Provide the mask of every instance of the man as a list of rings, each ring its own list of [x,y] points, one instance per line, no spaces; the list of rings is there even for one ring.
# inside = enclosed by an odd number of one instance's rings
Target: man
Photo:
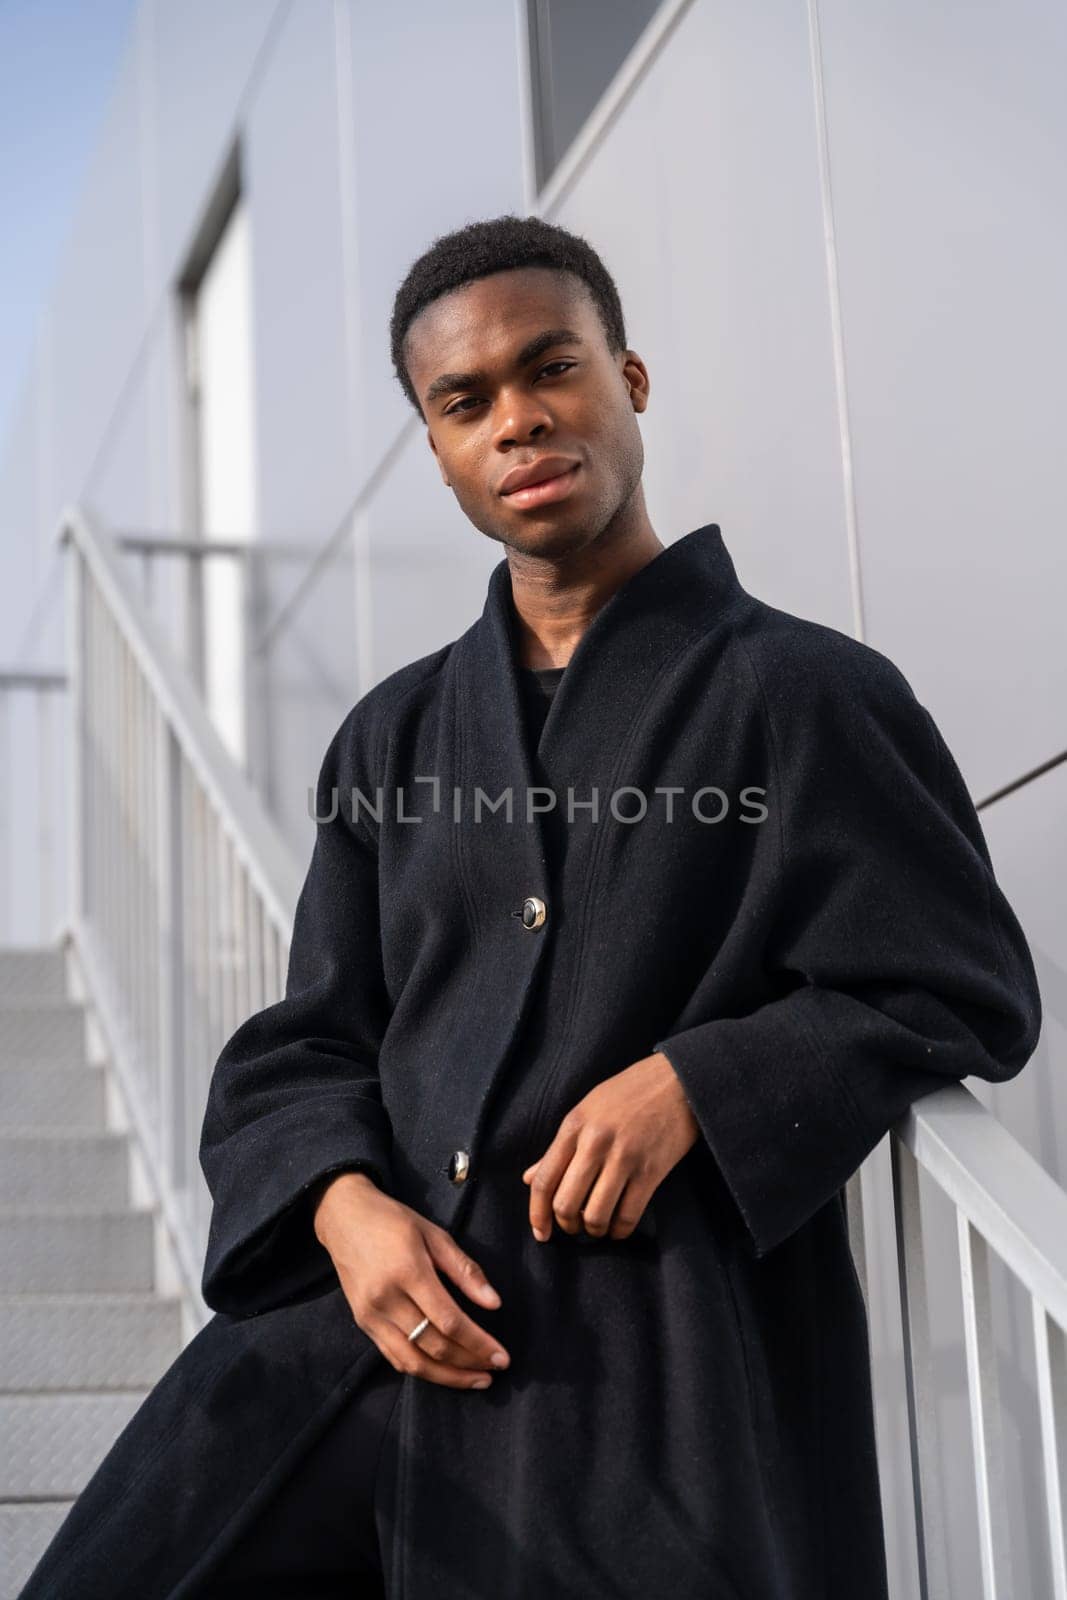
[[[214,1202],[203,1289],[218,1314],[168,1372],[88,1487],[25,1597],[270,1595],[384,1593],[391,1600],[672,1595],[677,1600],[873,1600],[887,1593],[863,1303],[849,1249],[841,1186],[911,1102],[953,1078],[1006,1079],[1021,1070],[1037,1044],[1041,1006],[1030,951],[1000,887],[962,777],[930,716],[888,658],[841,633],[768,606],[741,588],[717,525],[702,526],[665,547],[650,523],[641,482],[649,372],[627,342],[616,285],[586,241],[534,218],[499,217],[442,237],[410,270],[393,308],[393,358],[446,485],[476,529],[503,546],[481,617],[458,639],[391,675],[353,707],[331,740],[318,778],[316,843],[296,917],[285,998],[242,1024],[215,1064],[201,1151]]]

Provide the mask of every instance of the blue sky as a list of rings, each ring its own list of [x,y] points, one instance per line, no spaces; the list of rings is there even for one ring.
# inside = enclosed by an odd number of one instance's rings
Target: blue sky
[[[0,373],[0,443],[6,436],[13,408],[29,364],[39,315],[50,293],[73,220],[100,123],[133,26],[136,0],[0,0]]]

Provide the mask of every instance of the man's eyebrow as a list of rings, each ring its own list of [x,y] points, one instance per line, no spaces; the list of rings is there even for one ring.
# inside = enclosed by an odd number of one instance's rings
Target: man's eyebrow
[[[515,364],[521,367],[527,365],[549,348],[563,344],[584,344],[583,336],[573,330],[561,328],[545,330],[527,342],[516,355]],[[462,373],[455,372],[439,375],[428,387],[424,396],[424,405],[428,406],[441,395],[462,388],[476,387],[486,380],[486,373],[477,371]]]

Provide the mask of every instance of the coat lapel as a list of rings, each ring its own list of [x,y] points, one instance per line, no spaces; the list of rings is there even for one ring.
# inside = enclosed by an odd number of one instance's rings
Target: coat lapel
[[[457,1186],[440,1167],[433,1208],[445,1226],[453,1225],[480,1171],[479,1137],[494,1087],[519,1034],[541,961],[563,918],[580,915],[594,871],[605,809],[613,790],[629,782],[627,754],[650,731],[641,724],[658,686],[686,645],[720,621],[727,609],[745,597],[717,525],[710,523],[676,541],[623,584],[598,612],[573,653],[550,708],[536,754],[565,816],[569,785],[576,801],[575,820],[567,823],[564,875],[555,886],[549,881],[544,818],[527,804],[538,783],[527,749],[518,670],[519,635],[508,563],[503,559],[491,573],[483,613],[449,654],[453,747],[446,762],[455,783],[446,803],[465,909],[473,933],[472,980],[462,1018],[452,1042],[453,1069],[438,1075],[420,1123],[420,1135],[437,1150],[465,1151],[470,1159],[470,1181]],[[532,895],[547,903],[546,924],[534,930],[522,926],[522,902]],[[600,823],[579,804],[599,791]]]
[[[597,613],[572,655],[549,710],[537,750],[539,763],[565,809],[568,785],[580,801],[595,784],[606,802],[608,784],[619,765],[619,754],[636,737],[638,720],[660,677],[688,642],[714,625],[729,606],[745,596],[717,525],[710,523],[679,539],[622,585]],[[467,857],[479,882],[504,857],[508,862],[508,880],[513,886],[525,870],[533,883],[544,871],[545,837],[541,812],[525,824],[526,790],[533,785],[522,716],[518,668],[519,635],[507,560],[492,570],[482,617],[460,642],[457,681],[457,733],[462,729],[465,759],[459,762],[461,784],[514,789],[515,817],[510,844],[483,818],[474,831]],[[589,813],[577,811],[576,824]]]

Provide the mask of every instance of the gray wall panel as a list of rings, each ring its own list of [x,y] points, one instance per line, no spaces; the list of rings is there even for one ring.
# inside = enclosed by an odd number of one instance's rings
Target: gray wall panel
[[[0,571],[5,581],[0,582],[0,663],[12,664],[23,644],[27,622],[27,599],[36,594],[49,555],[45,543],[34,538],[40,517],[39,392],[42,374],[39,368],[31,368],[27,381],[10,413],[8,428],[0,461]]]
[[[376,681],[388,672],[458,637],[481,614],[489,572],[503,556],[503,548],[471,525],[459,508],[452,491],[444,485],[429,447],[423,427],[415,427],[403,453],[376,498],[367,520],[373,599],[373,675]]]
[[[343,267],[333,0],[307,0],[289,10],[243,128],[251,235],[259,505],[262,534],[305,541],[313,553],[336,522],[351,494],[356,454],[345,367]]]
[[[690,9],[566,199],[557,220],[582,232],[603,252],[623,294],[630,342],[649,366],[653,388],[641,426],[646,439],[650,512],[661,536],[670,540],[704,522],[719,521],[744,584],[774,603],[851,633],[852,620],[808,38],[804,8],[781,0],[756,7],[733,0],[709,0]]]
[[[358,249],[358,297],[361,326],[359,385],[363,397],[364,462],[373,465],[392,441],[411,409],[392,375],[387,332],[393,297],[409,265],[438,235],[471,220],[523,209],[515,6],[495,0],[464,0],[462,15],[431,0],[410,0],[401,8],[355,6],[351,11]]]
[[[180,7],[163,0],[141,0],[140,22],[149,69],[146,102],[149,124],[142,145],[149,189],[155,199],[154,219],[158,232],[157,257],[150,287],[155,296],[181,266],[212,183],[236,131],[241,104],[253,76],[275,57],[278,40],[270,31],[274,18],[282,19],[292,7],[292,0],[239,0],[222,6],[210,0],[184,0]],[[297,10],[316,6],[317,0],[298,0]]]
[[[49,539],[63,501],[81,492],[97,461],[105,458],[109,443],[108,425],[124,387],[131,403],[137,358],[148,315],[144,275],[144,197],[139,156],[140,122],[135,52],[130,51],[119,76],[51,304],[50,380],[57,478],[52,487],[52,504],[42,506],[37,535]]]
[[[986,794],[1064,748],[1067,658],[1062,639],[1067,567],[1063,538],[1067,493],[1061,466],[1067,356],[1067,208],[1062,204],[1064,146],[1067,141],[1067,11],[1053,0],[1023,0],[1019,6],[930,7],[917,0],[821,0],[820,14],[863,579],[870,641],[899,661],[937,717],[975,793]]]

